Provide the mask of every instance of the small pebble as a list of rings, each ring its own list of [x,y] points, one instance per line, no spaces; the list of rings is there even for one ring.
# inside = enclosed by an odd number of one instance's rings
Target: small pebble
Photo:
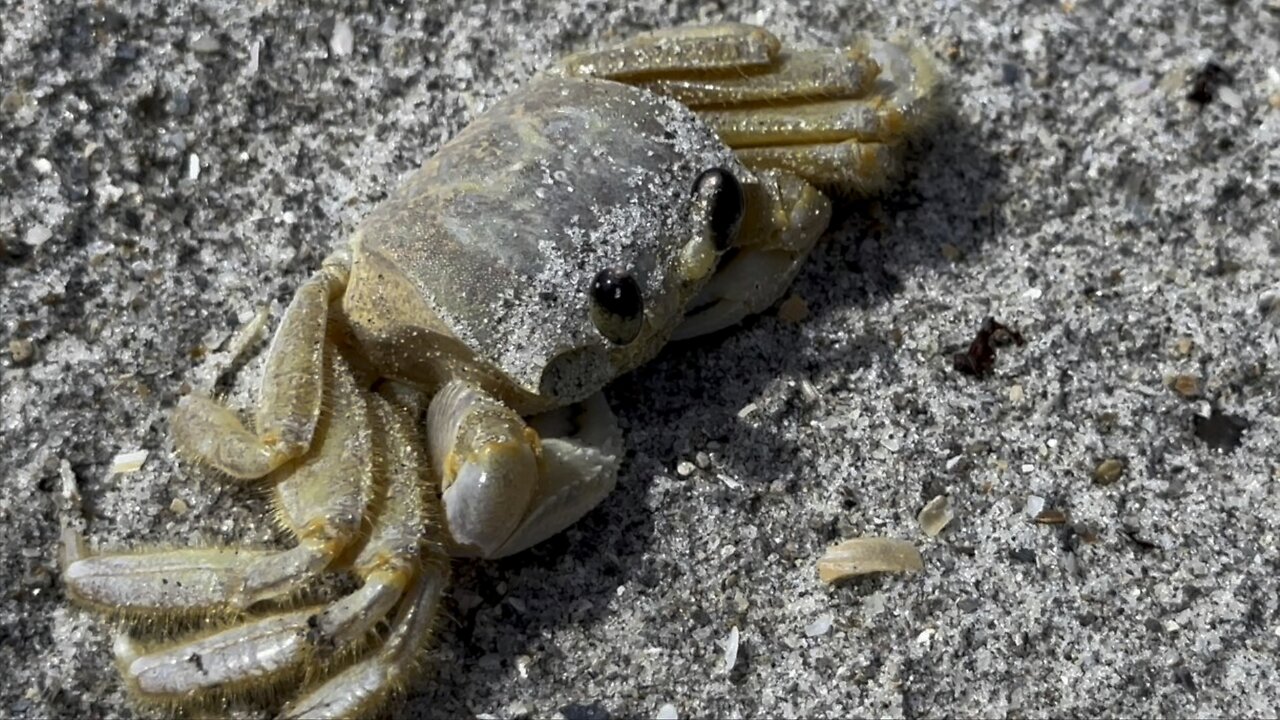
[[[677,709],[672,703],[668,703],[661,706],[655,716],[656,720],[678,720],[679,717]]]
[[[344,57],[352,54],[354,46],[354,36],[352,28],[349,22],[344,19],[339,19],[335,21],[332,35],[329,43],[330,49],[335,57]]]
[[[1044,509],[1045,503],[1045,498],[1035,495],[1028,495],[1024,509],[1025,515],[1034,519]]]
[[[139,450],[130,452],[117,454],[114,458],[110,470],[111,474],[118,474],[131,473],[141,469],[149,454],[148,450]]]
[[[214,35],[204,34],[193,41],[190,45],[190,49],[194,52],[202,54],[211,54],[220,51],[221,47],[220,41]]]
[[[9,342],[9,353],[13,363],[17,366],[23,366],[29,363],[33,360],[35,353],[35,347],[33,342],[29,339],[14,339]]]
[[[824,613],[817,618],[805,628],[804,632],[807,637],[819,637],[828,633],[832,627],[833,617],[830,613]]]
[[[676,471],[679,476],[683,477],[687,477],[693,473],[697,468],[694,464],[687,461],[680,461],[677,466]]]
[[[176,497],[171,502],[169,508],[171,512],[178,516],[184,515],[189,510],[189,506],[183,499]]]
[[[723,660],[723,672],[730,673],[736,664],[738,653],[740,636],[738,628],[735,625],[730,631],[725,640],[721,643],[724,651]]]

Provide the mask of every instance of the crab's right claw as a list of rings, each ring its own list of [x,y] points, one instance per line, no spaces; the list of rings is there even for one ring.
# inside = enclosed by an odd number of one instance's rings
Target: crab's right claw
[[[563,530],[596,506],[615,486],[622,442],[614,417],[599,394],[580,406],[576,415],[569,409],[535,420],[538,430],[525,424],[518,415],[481,390],[456,380],[434,396],[428,413],[429,443],[433,466],[441,476],[442,497],[454,555],[495,558],[517,553]],[[566,437],[544,437],[560,433],[566,427],[572,428]]]

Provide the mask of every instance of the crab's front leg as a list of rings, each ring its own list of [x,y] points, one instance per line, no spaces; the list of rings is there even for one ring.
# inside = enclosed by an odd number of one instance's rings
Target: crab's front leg
[[[453,540],[452,553],[463,556],[500,557],[519,552],[566,528],[598,504],[615,486],[623,441],[614,416],[599,393],[579,406],[533,419],[530,424],[501,402],[465,381],[452,381],[433,398],[428,411],[428,442],[433,468],[439,475],[447,524]]]
[[[325,350],[331,303],[343,293],[349,276],[349,260],[340,254],[327,259],[321,269],[300,288],[289,305],[269,349],[259,393],[255,429],[246,428],[234,411],[206,396],[194,393],[182,398],[172,420],[175,445],[181,454],[241,479],[258,479],[306,452],[311,445],[322,406]]]

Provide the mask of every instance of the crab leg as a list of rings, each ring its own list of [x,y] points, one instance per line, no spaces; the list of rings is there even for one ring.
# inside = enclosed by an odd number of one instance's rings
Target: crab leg
[[[371,498],[372,456],[367,405],[348,364],[336,351],[326,358],[333,405],[317,426],[314,450],[283,471],[289,474],[275,486],[278,514],[299,540],[296,547],[282,551],[202,548],[100,555],[73,560],[63,573],[70,594],[84,603],[136,613],[174,612],[197,613],[229,608],[243,609],[262,599],[291,593],[326,568],[358,535]]]
[[[854,192],[881,190],[900,165],[897,146],[924,126],[930,114],[937,80],[933,66],[921,51],[883,42],[866,42],[857,47],[835,50],[787,50],[766,30],[748,25],[730,24],[657,31],[610,48],[572,55],[553,71],[577,77],[598,77],[621,81],[672,97],[694,110],[752,170],[776,169],[791,172],[816,185]]]
[[[345,258],[333,256],[300,288],[288,307],[270,346],[261,385],[255,432],[247,429],[232,410],[205,395],[191,394],[181,400],[172,419],[175,444],[180,452],[238,478],[255,479],[264,476],[287,461],[300,455],[310,447],[321,410],[323,359],[330,304],[341,294],[347,282],[348,268]]]
[[[635,36],[617,45],[573,54],[560,61],[557,66],[567,75],[581,77],[587,76],[632,82],[645,80],[667,73],[684,71],[696,66],[701,71],[738,71],[756,69],[765,70],[772,66],[781,47],[780,40],[762,28],[744,24],[727,23],[709,26],[672,28]]]
[[[355,570],[364,579],[361,588],[328,606],[315,606],[270,616],[190,641],[186,640],[141,656],[129,641],[117,641],[117,653],[131,687],[150,699],[181,698],[215,689],[227,695],[243,689],[268,685],[311,662],[328,660],[372,635],[376,626],[401,602],[416,604],[424,573],[443,585],[447,576],[447,561],[437,537],[442,529],[423,492],[421,471],[426,461],[413,433],[412,418],[379,396],[373,401],[378,427],[386,433],[385,444],[379,447],[379,477],[386,477],[382,509],[372,537],[355,560]]]
[[[301,697],[287,704],[277,717],[313,720],[362,717],[381,705],[388,695],[402,688],[413,674],[420,650],[430,637],[442,595],[447,585],[447,573],[443,564],[432,564],[425,567],[412,584],[394,620],[392,634],[377,652],[347,668]]]
[[[538,429],[528,426],[519,415],[479,389],[459,380],[447,384],[432,400],[428,412],[428,442],[433,466],[440,475],[443,503],[455,554],[500,557],[521,551],[572,524],[602,500],[614,487],[621,449],[620,431],[603,397],[598,395],[583,404],[577,418],[535,418]],[[542,437],[560,432],[558,425],[574,424],[580,430],[564,437]]]

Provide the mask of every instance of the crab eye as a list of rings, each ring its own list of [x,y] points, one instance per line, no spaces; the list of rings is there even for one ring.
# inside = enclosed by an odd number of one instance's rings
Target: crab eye
[[[722,252],[730,247],[736,239],[744,213],[744,199],[742,187],[734,175],[728,170],[721,168],[713,168],[703,172],[695,182],[695,194],[706,203],[709,211],[709,229],[712,240],[717,250]]]
[[[622,345],[630,343],[639,335],[643,320],[643,301],[638,284],[631,275],[613,268],[607,268],[596,274],[591,287],[591,299],[590,318],[601,334],[612,343]]]

